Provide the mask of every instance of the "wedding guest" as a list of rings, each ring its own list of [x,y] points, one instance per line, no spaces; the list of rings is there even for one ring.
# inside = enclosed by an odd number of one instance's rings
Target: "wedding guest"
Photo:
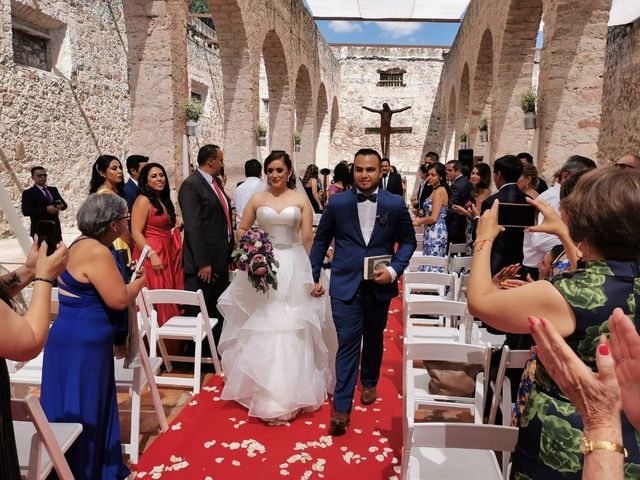
[[[132,212],[134,203],[139,193],[138,179],[142,168],[149,162],[149,157],[141,155],[129,155],[126,160],[126,166],[129,176],[129,180],[125,183],[123,188],[129,211]]]
[[[584,438],[589,441],[580,444],[585,450],[582,480],[593,480],[607,478],[614,480],[622,480],[624,476],[624,447],[622,440],[621,407],[625,416],[636,430],[640,430],[640,409],[637,400],[640,393],[640,339],[635,323],[617,307],[609,318],[608,325],[611,332],[609,343],[602,334],[596,354],[597,374],[585,364],[562,338],[550,322],[530,316],[530,330],[536,342],[536,353],[554,380],[580,413],[584,423]]]
[[[69,259],[66,270],[59,276],[59,314],[51,329],[44,351],[41,392],[42,407],[50,422],[74,422],[83,424],[83,431],[65,454],[75,479],[124,479],[131,473],[122,460],[118,407],[114,374],[113,350],[116,331],[128,320],[127,309],[145,284],[144,268],[140,270],[139,277],[129,284],[124,282],[120,266],[115,261],[112,253],[114,240],[126,230],[129,217],[126,201],[118,195],[104,194],[93,194],[88,196],[77,212],[77,221],[81,235],[69,246]]]
[[[433,190],[427,181],[428,171],[430,164],[421,164],[419,167],[419,177],[420,181],[416,195],[413,204],[413,211],[414,215],[419,216],[423,216],[424,212],[422,206],[426,200],[431,194]]]
[[[462,164],[456,160],[452,160],[446,163],[446,176],[449,183],[448,211],[446,215],[446,223],[448,234],[448,241],[451,243],[465,243],[465,233],[466,223],[465,219],[454,211],[452,207],[456,205],[464,208],[470,200],[472,186],[468,179],[462,172]]]
[[[521,161],[523,167],[529,165],[534,166],[533,156],[526,152],[522,152],[515,156]],[[541,177],[537,177],[537,187],[534,187],[539,195],[549,188],[546,182]]]
[[[327,194],[328,192],[327,203],[328,203],[333,195],[340,193],[344,191],[349,188],[348,177],[349,179],[349,168],[347,164],[343,162],[338,163],[334,169],[333,182],[329,185]]]
[[[201,147],[198,153],[198,169],[182,182],[178,194],[184,225],[183,269],[185,273],[185,289],[192,291],[202,290],[209,315],[220,320],[213,330],[214,340],[218,342],[222,328],[223,318],[217,308],[218,298],[227,287],[229,282],[229,267],[230,255],[234,245],[234,231],[231,213],[231,202],[222,188],[219,175],[224,166],[224,152],[216,145],[208,144]],[[187,309],[187,314],[197,314],[197,308],[191,310]]]
[[[473,167],[470,177],[470,182],[472,187],[471,194],[471,199],[464,207],[457,205],[452,206],[453,210],[458,214],[466,217],[465,241],[466,245],[466,249],[465,253],[468,255],[473,255],[473,244],[475,236],[475,224],[480,212],[482,204],[491,194],[491,169],[487,164],[479,163]]]
[[[46,256],[47,246],[45,242],[38,248],[37,235],[25,263],[14,271],[0,277],[0,315],[2,319],[0,333],[0,432],[0,477],[4,480],[20,480],[21,477],[11,414],[11,388],[5,359],[17,361],[29,361],[40,353],[49,333],[51,304],[51,290],[53,282],[65,268],[68,258],[68,253],[64,244],[60,243],[52,255]],[[28,309],[23,316],[13,310],[12,298],[33,281],[32,297]]]
[[[448,199],[449,198],[446,186],[446,172],[445,167],[441,164],[437,163],[431,165],[427,173],[427,180],[432,189],[432,193],[425,201],[422,207],[425,216],[420,218],[416,218],[412,221],[414,226],[424,226],[423,245],[422,253],[426,255],[444,257],[446,256],[448,241],[446,220]],[[419,271],[432,271],[443,272],[442,267],[419,266]]]
[[[517,182],[518,187],[530,198],[536,199],[540,194],[537,192],[538,180],[538,173],[536,167],[527,163],[523,168],[523,172]]]
[[[320,186],[318,178],[319,172],[318,167],[313,164],[308,166],[302,179],[302,184],[315,213],[322,213],[323,209],[323,205],[320,193]]]
[[[56,226],[56,232],[58,240],[62,238],[59,212],[66,210],[67,204],[62,198],[57,188],[52,186],[47,185],[48,174],[44,167],[36,166],[31,169],[31,177],[34,183],[32,187],[23,191],[21,199],[21,207],[23,215],[31,218],[30,235],[32,238],[37,231],[38,223],[42,220],[46,220],[53,221]]]
[[[401,196],[403,196],[403,187],[402,180],[401,176],[391,169],[392,167],[388,158],[382,158],[382,165],[381,169],[382,175],[380,179],[379,187],[391,193]]]
[[[548,281],[536,281],[513,289],[499,290],[491,283],[490,260],[490,246],[502,229],[497,223],[497,204],[483,214],[478,225],[476,245],[467,295],[470,313],[479,317],[486,323],[505,332],[523,334],[529,331],[528,315],[544,318],[553,325],[578,356],[593,370],[598,337],[608,329],[607,321],[611,312],[617,307],[629,312],[635,311],[634,305],[640,304],[640,294],[636,286],[640,281],[640,223],[629,221],[629,212],[640,210],[640,174],[611,167],[589,172],[580,179],[573,193],[561,203],[572,241],[579,244],[584,267]],[[583,425],[582,418],[573,406],[560,395],[558,387],[551,379],[543,364],[539,362],[524,368],[528,375],[521,384],[516,413],[520,434],[513,459],[512,474],[515,478],[579,478],[582,472],[582,458],[579,446]],[[629,453],[626,463],[640,464],[640,451],[633,426],[624,417],[622,421],[623,442]],[[562,448],[549,448],[553,441],[562,441]]]
[[[151,249],[144,262],[144,266],[147,273],[145,286],[150,289],[184,289],[184,274],[182,268],[182,241],[180,233],[181,226],[176,214],[174,205],[170,197],[170,189],[168,179],[164,167],[158,163],[147,163],[142,169],[139,176],[139,184],[140,194],[135,202],[131,216],[132,234],[135,241],[134,258],[139,259],[142,251],[147,244]],[[180,311],[177,305],[169,304],[156,305],[158,316],[158,324],[163,325],[169,318],[179,315]]]
[[[96,160],[92,168],[92,173],[89,193],[106,194],[111,194],[126,198],[124,193],[123,172],[121,161],[117,157],[110,155],[101,155]],[[114,254],[116,259],[125,273],[125,280],[128,273],[126,269],[131,260],[131,250],[134,245],[134,241],[128,228],[121,231],[121,236],[114,239]]]
[[[257,159],[251,159],[246,161],[244,167],[246,180],[242,184],[237,187],[233,195],[233,201],[236,211],[236,225],[240,224],[246,204],[253,195],[266,189],[266,185],[262,180],[262,165]]]

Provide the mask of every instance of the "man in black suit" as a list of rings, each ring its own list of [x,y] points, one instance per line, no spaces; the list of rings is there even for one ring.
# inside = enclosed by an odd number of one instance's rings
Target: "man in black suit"
[[[482,204],[481,209],[482,213],[491,207],[496,199],[503,203],[514,203],[527,204],[525,194],[517,187],[517,182],[521,175],[523,170],[522,162],[514,155],[505,155],[494,162],[493,168],[495,185],[499,189],[497,193],[487,198]],[[491,271],[493,276],[506,266],[522,262],[523,256],[523,248],[524,228],[506,227],[504,231],[493,241],[491,259]]]
[[[427,176],[428,169],[431,164],[422,163],[419,167],[419,172],[420,182],[418,185],[416,196],[413,206],[414,214],[418,215],[422,208],[426,200],[432,193],[433,189],[426,180]]]
[[[456,213],[453,209],[453,205],[458,205],[463,208],[466,208],[466,204],[470,201],[472,187],[466,176],[461,173],[462,164],[456,160],[451,160],[445,164],[447,180],[450,182],[449,190],[448,209],[446,217],[446,221],[449,243],[465,243],[466,217]]]
[[[178,197],[183,217],[184,227],[183,265],[185,277],[185,288],[192,291],[202,289],[209,315],[219,319],[218,325],[213,329],[214,339],[218,342],[222,328],[223,319],[217,308],[217,302],[219,297],[229,284],[229,263],[230,253],[233,246],[233,229],[231,219],[231,203],[217,177],[224,167],[223,151],[217,146],[209,144],[200,148],[197,159],[199,168],[184,180],[179,190]]]
[[[130,155],[126,161],[126,167],[130,177],[124,186],[124,192],[130,213],[132,210],[133,204],[139,194],[138,184],[138,180],[141,169],[148,163],[149,157],[138,155]]]
[[[23,215],[31,218],[30,235],[33,236],[37,231],[38,222],[42,220],[48,220],[52,221],[56,224],[58,239],[62,240],[59,212],[64,210],[68,207],[56,187],[47,186],[47,173],[43,166],[36,166],[31,169],[31,177],[34,182],[32,187],[22,192],[21,205]]]
[[[398,195],[403,196],[403,192],[402,177],[398,174],[392,171],[389,158],[382,158],[381,172],[382,174],[379,183],[379,187],[391,193]]]

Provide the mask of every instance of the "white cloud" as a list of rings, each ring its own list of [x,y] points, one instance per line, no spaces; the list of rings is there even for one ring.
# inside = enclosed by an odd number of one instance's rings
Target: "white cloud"
[[[376,22],[376,24],[383,31],[383,36],[388,37],[395,39],[414,34],[421,29],[422,25],[418,22]]]
[[[358,23],[346,21],[331,21],[328,25],[329,27],[334,33],[345,34],[357,32],[362,32],[362,26]]]

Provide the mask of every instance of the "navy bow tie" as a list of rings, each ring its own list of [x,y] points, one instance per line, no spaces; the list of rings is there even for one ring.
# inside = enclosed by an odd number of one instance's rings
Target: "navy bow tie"
[[[377,201],[377,194],[371,194],[367,195],[363,193],[358,193],[357,195],[357,199],[358,203],[360,203],[368,200],[374,203]]]

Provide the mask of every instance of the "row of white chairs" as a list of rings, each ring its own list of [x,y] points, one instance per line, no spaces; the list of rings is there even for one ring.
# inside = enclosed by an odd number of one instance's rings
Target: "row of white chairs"
[[[156,384],[192,387],[193,394],[200,391],[202,362],[213,363],[217,374],[223,375],[211,329],[219,322],[208,315],[202,291],[193,292],[173,290],[143,290],[136,300],[138,314],[140,361],[137,367],[125,368],[123,359],[114,360],[116,387],[118,392],[128,392],[131,396],[130,439],[122,442],[123,453],[129,455],[131,463],[137,463],[139,458],[140,415],[141,411],[140,397],[149,387],[160,429],[163,433],[169,428]],[[54,467],[61,479],[72,479],[63,456],[51,454],[53,439],[58,440],[57,445],[65,451],[79,434],[63,436],[58,432],[76,432],[74,424],[48,424],[43,414],[28,414],[32,426],[17,420],[13,424],[21,454],[19,459],[24,478],[45,478]],[[7,361],[9,371],[13,397],[20,396],[30,387],[40,386],[42,377],[43,352],[38,357],[21,365],[16,362]],[[157,305],[168,304],[197,306],[199,311],[195,317],[181,316],[173,317],[161,326],[157,321]],[[158,374],[163,361],[170,372],[172,361],[189,361],[194,363],[194,375],[190,378],[165,377]],[[187,339],[195,342],[195,356],[191,357],[169,355],[164,345],[166,339]],[[27,395],[24,400],[12,399],[16,406],[23,402],[33,411],[40,407],[38,399]],[[207,338],[212,354],[210,358],[202,358],[202,341]],[[47,428],[35,424],[36,418],[42,424],[46,423],[54,435],[46,437]],[[53,289],[52,302],[58,302],[58,289]],[[26,301],[30,300],[31,291],[27,289],[23,294]],[[144,341],[145,336],[149,339],[150,352],[149,356]],[[15,418],[22,418],[19,407],[15,407]],[[160,358],[157,353],[158,348],[161,353]]]
[[[454,268],[445,273],[411,271],[423,264],[441,267],[442,263],[429,259],[413,260],[405,274],[403,298],[405,326],[403,388],[404,407],[402,479],[445,478],[449,479],[478,478],[508,478],[509,460],[517,439],[517,429],[509,426],[511,407],[510,382],[505,376],[507,365],[518,366],[529,352],[521,352],[509,362],[509,348],[503,351],[495,382],[488,382],[491,348],[504,343],[504,336],[490,334],[473,321],[467,310],[463,286],[468,275],[471,257],[462,257],[469,263],[457,270],[456,256],[446,259],[448,268],[453,262]],[[482,366],[476,379],[474,393],[470,398],[429,394],[429,374],[422,364],[414,365],[417,360],[425,362],[448,362],[458,364],[476,364]],[[416,413],[423,409],[433,411],[440,408],[450,413],[465,412],[472,417],[472,423],[456,423],[416,421]],[[492,399],[489,417],[485,424],[483,417],[484,401],[489,395]],[[503,425],[494,425],[498,410],[502,410]],[[494,451],[502,451],[502,466],[498,461]]]

